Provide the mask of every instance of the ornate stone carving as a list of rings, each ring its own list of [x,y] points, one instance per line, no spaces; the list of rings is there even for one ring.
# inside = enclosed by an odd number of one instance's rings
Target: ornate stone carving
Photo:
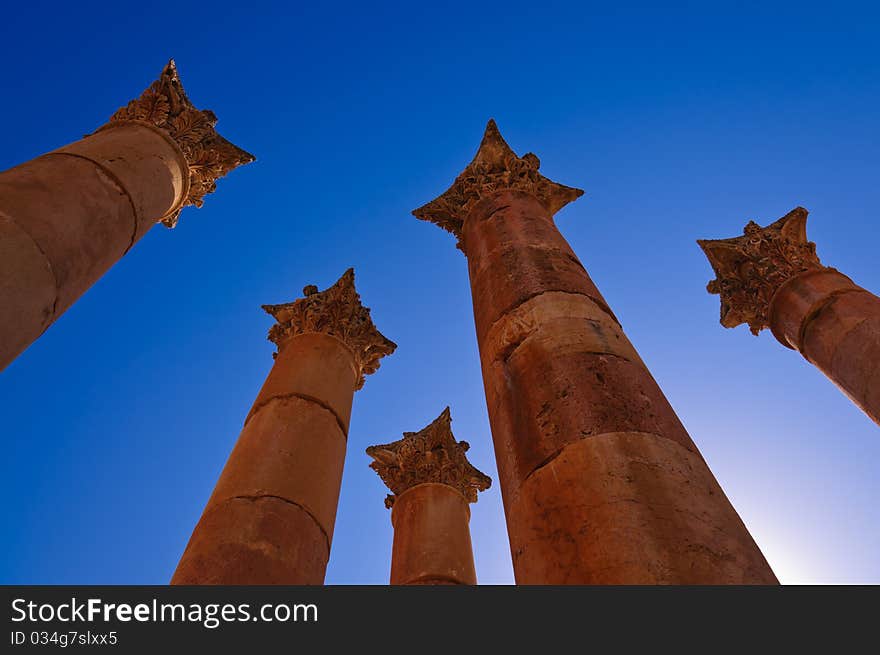
[[[175,63],[171,59],[158,79],[152,83],[140,96],[115,112],[103,129],[118,121],[134,121],[148,123],[163,130],[181,149],[189,167],[189,190],[184,203],[174,214],[164,218],[162,222],[171,229],[175,226],[182,208],[189,205],[202,206],[204,197],[215,190],[217,180],[235,168],[254,161],[255,157],[223,138],[214,129],[218,119],[210,110],[198,110],[187,97],[180,80]]]
[[[540,160],[531,152],[519,158],[503,139],[494,120],[490,120],[476,155],[447,191],[437,198],[412,212],[419,219],[432,222],[455,235],[458,240],[458,247],[462,248],[462,225],[471,207],[482,198],[500,190],[508,189],[524,191],[532,194],[553,214],[570,202],[584,194],[582,190],[555,183],[539,173]]]
[[[368,447],[365,452],[375,460],[370,465],[393,493],[387,496],[385,502],[386,507],[391,508],[397,495],[419,484],[434,482],[448,485],[460,492],[471,503],[476,502],[478,492],[488,489],[492,480],[470,464],[465,454],[469,447],[468,442],[457,442],[451,430],[451,418],[449,406],[431,424],[417,432],[404,432],[402,439],[392,443]]]
[[[336,336],[352,351],[359,374],[357,389],[362,388],[366,375],[374,373],[379,367],[381,358],[394,352],[396,344],[385,337],[377,330],[370,317],[370,310],[362,305],[354,284],[354,270],[349,268],[333,286],[319,292],[315,285],[307,285],[303,291],[305,297],[290,303],[274,305],[262,305],[263,309],[278,321],[270,330],[268,337],[280,349],[286,340],[300,334],[317,332]]]
[[[720,240],[697,240],[716,273],[716,279],[709,282],[706,290],[721,297],[721,324],[729,329],[746,322],[755,336],[763,329],[769,327],[768,311],[771,300],[781,285],[790,278],[805,271],[825,268],[817,257],[815,244],[807,240],[806,231],[807,209],[798,207],[773,223],[763,228],[751,220],[746,226],[743,236]]]

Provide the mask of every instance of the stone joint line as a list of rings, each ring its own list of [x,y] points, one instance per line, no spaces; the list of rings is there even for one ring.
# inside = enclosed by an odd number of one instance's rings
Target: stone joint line
[[[294,506],[300,509],[308,515],[318,527],[325,539],[329,555],[331,540],[324,528],[312,512],[306,507],[297,502],[290,499],[275,495],[267,494],[260,495],[242,495],[229,497],[226,501],[233,500],[241,500],[256,501],[264,499],[274,499]]]
[[[516,311],[526,303],[547,293],[562,293],[570,295],[584,297],[591,301],[604,312],[622,329],[622,327],[618,320],[606,305],[586,293],[547,289],[538,292],[525,298],[520,302],[513,306],[505,310],[503,314],[491,324],[485,332],[486,335],[491,334],[497,325],[511,313]],[[523,343],[521,342],[511,349],[505,349],[505,359],[507,359],[512,351],[519,347]]]
[[[516,351],[533,335],[529,334],[519,341],[499,353],[499,357],[495,360],[507,364]],[[582,350],[578,352],[584,354],[612,357],[630,363],[644,367],[643,363],[639,361],[630,359],[620,354],[597,350]]]
[[[58,279],[52,263],[47,254],[32,235],[12,217],[1,211],[0,213],[3,217],[8,220],[20,230],[24,234],[28,237],[43,257],[46,264],[52,276],[55,290],[54,299],[52,305],[51,319],[43,329],[42,334],[52,323],[56,316],[57,306],[60,295],[58,285]]]
[[[66,156],[80,159],[90,163],[100,170],[102,174],[106,175],[128,200],[133,212],[133,218],[134,224],[129,244],[122,253],[123,257],[133,247],[137,234],[139,213],[136,208],[134,201],[129,192],[122,182],[112,171],[102,164],[77,153],[63,152],[50,152],[43,157],[58,156]]]
[[[798,351],[806,357],[802,345],[805,343],[806,333],[811,323],[831,304],[838,298],[849,293],[866,293],[872,295],[867,290],[860,288],[835,290],[819,301],[807,312],[801,323],[798,333]],[[865,316],[863,319],[851,327],[846,334],[848,334],[869,318]]]
[[[568,448],[577,444],[585,439],[596,438],[600,437],[606,434],[618,434],[623,433],[627,434],[652,437],[666,440],[685,450],[688,453],[697,456],[700,460],[705,461],[700,453],[687,448],[677,441],[666,436],[654,433],[638,431],[612,431],[591,435],[563,445],[556,450],[541,462],[523,478],[523,483],[533,475],[550,464],[556,459]]]
[[[262,402],[257,406],[253,408],[249,415],[246,419],[243,427],[247,425],[252,418],[261,410],[274,401],[278,401],[293,398],[298,398],[305,401],[314,403],[322,409],[330,413],[337,423],[342,433],[344,439],[347,441],[347,431],[341,419],[331,407],[323,401],[315,397],[309,395],[296,392],[291,392],[284,394],[279,394],[271,397]]]

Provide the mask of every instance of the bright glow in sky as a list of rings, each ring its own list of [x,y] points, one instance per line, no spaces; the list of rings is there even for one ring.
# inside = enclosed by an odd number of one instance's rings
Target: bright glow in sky
[[[837,3],[816,10],[799,3],[705,3],[688,6],[580,2],[345,5],[295,7],[223,2],[175,6],[172,15],[151,6],[20,3],[5,8],[0,27],[0,53],[10,65],[0,106],[0,170],[82,137],[146,87],[173,55],[192,102],[218,113],[218,131],[259,158],[226,178],[201,210],[186,209],[175,231],[158,226],[0,377],[0,489],[4,498],[0,583],[165,583],[170,577],[272,361],[264,303],[290,302],[311,282],[323,289],[354,265],[359,290],[379,329],[400,346],[356,396],[328,583],[386,583],[392,534],[383,485],[369,467],[364,448],[422,428],[450,404],[456,437],[471,443],[470,460],[497,481],[473,508],[471,523],[478,577],[484,584],[513,581],[479,367],[465,260],[450,235],[409,215],[411,210],[440,194],[471,159],[490,116],[517,153],[535,151],[550,179],[587,190],[585,196],[557,214],[557,222],[615,312],[782,582],[880,583],[880,431],[818,371],[765,333],[758,337],[718,325],[718,299],[704,290],[713,273],[694,240],[738,235],[749,218],[766,225],[799,204],[811,210],[808,229],[822,259],[874,292],[880,291],[877,250],[880,75],[875,29],[880,13],[872,4]]]

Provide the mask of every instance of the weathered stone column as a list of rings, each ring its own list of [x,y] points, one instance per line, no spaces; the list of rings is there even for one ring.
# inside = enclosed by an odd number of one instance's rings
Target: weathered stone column
[[[880,425],[880,298],[855,284],[851,279],[834,269],[821,264],[814,243],[807,240],[806,231],[807,210],[798,207],[763,229],[753,221],[746,225],[743,236],[721,240],[698,240],[718,278],[709,283],[708,291],[721,297],[721,324],[729,329],[746,322],[754,335],[767,327],[785,347],[797,350],[828,377],[871,418]]]
[[[32,343],[157,222],[173,227],[183,206],[201,206],[205,195],[213,191],[217,179],[239,165],[253,161],[254,157],[219,136],[214,129],[216,118],[212,112],[197,110],[187,99],[172,60],[159,77],[141,96],[113,114],[109,122],[91,135],[0,174],[0,371]]]
[[[370,464],[393,493],[386,497],[385,504],[391,511],[391,519],[394,530],[390,581],[391,585],[477,584],[469,526],[470,513],[469,504],[477,501],[477,493],[488,488],[492,481],[468,462],[465,454],[469,447],[468,442],[457,442],[452,432],[450,411],[448,407],[431,424],[417,432],[404,432],[402,439],[392,443],[368,447],[366,453],[375,460]]]
[[[242,431],[172,578],[171,584],[322,584],[328,561],[340,489],[353,394],[379,366],[380,359],[394,351],[396,345],[378,332],[355,290],[353,270],[349,269],[333,286],[320,293],[314,285],[304,288],[305,297],[289,304],[263,306],[277,321],[268,336],[278,347],[275,362],[248,415]]]
[[[478,344],[516,579],[519,584],[776,583],[771,569],[608,306],[553,221],[553,213],[583,193],[542,177],[536,155],[515,156],[491,120],[476,156],[446,193],[413,213],[454,233],[468,261]]]

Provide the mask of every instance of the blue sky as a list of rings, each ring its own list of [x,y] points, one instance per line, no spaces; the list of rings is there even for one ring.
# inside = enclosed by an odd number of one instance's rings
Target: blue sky
[[[169,579],[271,363],[270,320],[259,305],[293,300],[307,282],[326,288],[350,265],[379,329],[400,346],[356,396],[328,583],[387,583],[392,532],[382,486],[363,448],[423,427],[450,404],[456,436],[471,443],[471,461],[497,480],[479,365],[465,261],[449,235],[409,213],[443,191],[472,157],[490,116],[516,151],[538,153],[544,174],[587,193],[556,216],[558,224],[611,305],[783,583],[880,583],[880,430],[814,368],[772,338],[718,325],[718,299],[704,290],[713,273],[694,240],[735,236],[750,218],[766,225],[799,204],[811,210],[808,231],[822,260],[876,293],[880,288],[877,248],[880,75],[876,33],[880,11],[865,4],[708,3],[649,5],[587,2],[338,4],[323,7],[220,2],[161,9],[146,5],[29,2],[7,7],[0,25],[0,52],[7,64],[1,113],[0,170],[80,138],[146,87],[173,56],[193,103],[218,113],[220,133],[256,155],[259,161],[229,175],[200,210],[186,209],[176,230],[157,227],[0,376],[0,433],[7,453],[0,463],[0,489],[4,498],[0,583],[164,583]],[[499,490],[496,483],[473,508],[471,527],[479,580],[487,584],[513,581]]]

